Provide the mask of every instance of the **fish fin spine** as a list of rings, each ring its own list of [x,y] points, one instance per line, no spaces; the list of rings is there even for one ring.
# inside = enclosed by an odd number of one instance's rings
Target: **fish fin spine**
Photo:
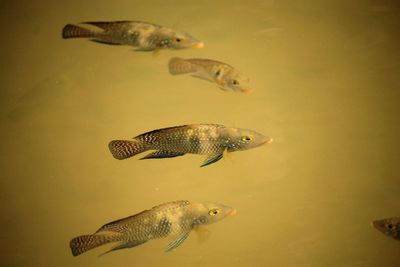
[[[143,143],[135,139],[133,140],[114,140],[109,143],[109,149],[112,154],[114,158],[121,160],[128,158],[129,158],[135,155],[143,152],[147,150],[144,146]]]
[[[115,236],[109,235],[84,235],[73,238],[70,242],[70,246],[73,256],[77,256],[87,251],[105,244],[112,242],[119,241],[119,240],[118,236],[114,235]]]
[[[185,74],[195,72],[195,70],[192,63],[184,59],[176,57],[172,58],[171,58],[168,65],[170,74],[174,75]]]

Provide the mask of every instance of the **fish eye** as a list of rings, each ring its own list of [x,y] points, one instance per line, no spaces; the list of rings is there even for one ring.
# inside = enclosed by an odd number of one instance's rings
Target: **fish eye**
[[[252,139],[252,137],[248,136],[243,136],[242,139],[242,141],[251,141]]]
[[[235,85],[239,85],[239,81],[235,80],[232,80],[232,84]]]
[[[388,224],[387,226],[389,229],[393,229],[394,228],[392,224]]]
[[[220,74],[220,70],[217,70],[215,74],[217,76],[221,75]]]
[[[213,209],[209,211],[209,215],[214,216],[218,214],[219,212],[220,214],[220,210],[218,209]]]
[[[177,42],[181,42],[183,40],[180,38],[175,38],[176,43]]]

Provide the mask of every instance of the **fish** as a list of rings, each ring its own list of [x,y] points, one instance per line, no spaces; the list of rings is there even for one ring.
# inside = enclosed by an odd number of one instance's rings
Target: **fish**
[[[400,217],[392,217],[394,218],[389,218],[378,220],[373,221],[372,223],[373,227],[379,231],[387,236],[388,236],[397,240],[400,240]]]
[[[81,235],[74,238],[70,241],[70,248],[73,256],[77,256],[85,252],[108,243],[118,242],[120,243],[101,255],[121,249],[136,247],[154,239],[169,239],[169,243],[164,251],[168,252],[173,251],[182,244],[192,231],[200,227],[217,222],[229,216],[236,214],[236,209],[225,205],[206,202],[190,202],[186,200],[180,200],[159,205],[131,216],[108,223],[99,228],[94,234]]]
[[[175,75],[186,74],[190,74],[194,77],[206,80],[217,84],[219,88],[225,91],[247,93],[251,93],[253,90],[250,88],[249,83],[250,79],[242,74],[233,67],[228,64],[219,61],[208,59],[195,58],[191,59],[185,59],[174,57],[169,60],[168,66],[170,74]]]
[[[99,22],[82,22],[81,25],[67,24],[62,31],[62,36],[64,39],[75,38],[88,38],[94,42],[111,45],[126,45],[136,47],[135,51],[157,51],[161,49],[171,49],[202,48],[204,43],[196,39],[189,34],[188,33],[176,31],[172,29],[158,25],[150,23],[138,21],[117,21]]]
[[[152,159],[169,158],[182,156],[188,153],[192,154],[207,155],[201,166],[202,167],[212,164],[223,158],[224,154],[231,152],[240,151],[251,149],[273,141],[272,138],[251,130],[236,128],[215,124],[192,124],[159,129],[144,133],[135,137],[131,140],[114,140],[109,143],[109,150],[116,159],[121,160],[129,158],[143,152],[150,150],[156,150],[140,159]]]

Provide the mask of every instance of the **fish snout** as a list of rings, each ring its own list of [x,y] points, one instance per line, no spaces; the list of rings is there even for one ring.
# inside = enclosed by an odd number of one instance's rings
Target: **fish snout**
[[[237,214],[237,212],[236,208],[232,208],[229,214],[227,215],[232,216],[233,216]]]
[[[244,88],[242,88],[241,87],[240,92],[247,94],[249,94],[253,92],[253,89],[248,87]]]
[[[203,48],[204,46],[204,42],[197,42],[191,46],[193,47],[191,48]]]
[[[263,141],[262,139],[261,145],[266,144],[271,144],[273,142],[273,138],[271,137],[266,136],[264,139]]]

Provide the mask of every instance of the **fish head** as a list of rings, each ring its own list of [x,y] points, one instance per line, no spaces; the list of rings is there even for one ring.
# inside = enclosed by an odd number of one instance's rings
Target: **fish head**
[[[396,239],[400,239],[400,217],[396,217],[394,218],[390,218],[378,220],[372,222],[373,226],[379,231],[386,235]]]
[[[173,32],[172,35],[170,48],[173,49],[177,49],[196,48],[200,48],[204,47],[204,43],[191,36],[190,34],[183,32]]]
[[[272,143],[273,139],[258,132],[246,129],[231,128],[227,128],[228,144],[228,151],[230,152],[235,151],[246,150],[260,146],[267,143],[267,144]]]
[[[209,202],[205,202],[200,204],[199,208],[200,212],[200,216],[199,218],[201,222],[201,224],[209,224],[217,222],[225,218],[236,214],[236,209],[222,204],[218,204]]]
[[[231,91],[238,92],[247,93],[251,93],[252,91],[249,84],[250,83],[250,79],[242,74],[235,70],[232,70],[223,77],[224,81],[224,88]]]

